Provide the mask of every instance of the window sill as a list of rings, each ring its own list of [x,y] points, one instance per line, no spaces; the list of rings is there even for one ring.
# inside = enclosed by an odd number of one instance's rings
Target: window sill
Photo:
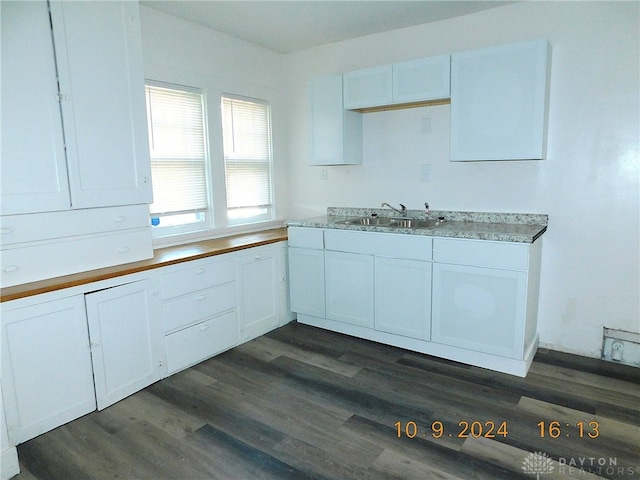
[[[246,233],[258,232],[286,226],[287,222],[283,219],[271,220],[222,228],[179,234],[156,238],[154,238],[153,243],[154,249],[180,245],[204,240],[208,240]]]

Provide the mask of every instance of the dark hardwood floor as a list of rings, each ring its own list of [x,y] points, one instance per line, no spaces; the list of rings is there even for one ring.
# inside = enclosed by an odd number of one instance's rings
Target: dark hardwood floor
[[[527,377],[523,379],[444,360],[293,323],[166,379],[102,411],[97,411],[18,446],[23,473],[17,479],[305,479],[535,479],[640,478],[640,369],[540,349]]]

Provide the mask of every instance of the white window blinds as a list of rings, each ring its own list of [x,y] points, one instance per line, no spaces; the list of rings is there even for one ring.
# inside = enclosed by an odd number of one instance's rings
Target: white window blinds
[[[151,215],[162,215],[205,211],[208,207],[205,143],[203,111],[203,97],[200,93],[152,85],[146,85],[146,94],[154,201],[150,208]]]
[[[271,207],[271,147],[270,116],[269,105],[264,102],[223,96],[222,101],[223,129],[227,204],[228,210],[256,208],[262,209]]]

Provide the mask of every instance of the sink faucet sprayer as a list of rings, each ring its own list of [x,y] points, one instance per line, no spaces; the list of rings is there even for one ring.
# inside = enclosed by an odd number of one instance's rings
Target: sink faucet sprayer
[[[425,209],[425,220],[428,220],[430,215],[430,208],[428,203],[426,202],[424,203]]]
[[[395,208],[389,204],[385,202],[384,201],[381,205],[381,207],[385,207],[386,206],[398,213],[405,218],[407,211],[406,207],[402,204],[399,204],[401,208],[401,210],[399,210]]]

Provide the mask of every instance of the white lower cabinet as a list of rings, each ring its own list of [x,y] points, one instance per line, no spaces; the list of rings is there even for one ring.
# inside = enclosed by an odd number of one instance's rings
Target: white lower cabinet
[[[238,313],[241,341],[247,341],[274,329],[280,325],[280,320],[286,313],[282,311],[283,305],[281,298],[287,293],[286,244],[280,243],[278,244],[256,247],[245,253],[239,253],[237,257],[238,287]]]
[[[288,304],[287,243],[280,242],[165,267],[2,303],[0,419],[2,478],[8,478],[18,472],[15,446],[96,409],[103,409],[162,378],[235,346],[245,340],[267,332],[291,320]]]
[[[320,317],[325,317],[325,280],[324,251],[304,248],[289,247],[289,274],[291,278],[295,278],[296,282],[291,283],[290,288],[290,298],[291,310],[300,313]]]
[[[152,279],[147,279],[91,293],[85,296],[90,337],[95,387],[98,409],[102,409],[138,391],[163,377],[165,366],[159,290],[155,290]]]
[[[537,312],[541,249],[541,239],[532,244],[515,242],[444,238],[416,235],[295,227],[290,230],[290,278],[292,306],[299,322],[452,360],[524,377],[538,348]],[[324,304],[319,294],[320,278],[324,278]]]
[[[200,362],[214,355],[237,345],[239,341],[239,330],[237,316],[236,271],[234,254],[226,254],[218,257],[198,260],[166,268],[161,271],[160,277],[162,285],[162,322],[164,329],[167,363],[167,371],[169,375]]]
[[[2,386],[9,441],[11,445],[16,445],[94,410],[96,406],[83,294],[35,304],[12,310],[2,310]]]
[[[431,262],[391,258],[375,257],[375,330],[423,340],[430,340],[431,312]]]
[[[326,317],[332,320],[370,328],[374,327],[374,277],[373,256],[344,252],[327,250],[325,256]]]
[[[203,360],[237,345],[239,339],[236,312],[231,311],[219,316],[206,320],[166,336],[166,344],[168,373],[171,374],[202,361]]]
[[[434,245],[432,341],[443,344],[519,360],[523,359],[534,340],[537,309],[537,282],[529,280],[536,268],[530,268],[530,257],[539,255],[539,242],[533,248],[530,244],[453,239],[435,239]]]

